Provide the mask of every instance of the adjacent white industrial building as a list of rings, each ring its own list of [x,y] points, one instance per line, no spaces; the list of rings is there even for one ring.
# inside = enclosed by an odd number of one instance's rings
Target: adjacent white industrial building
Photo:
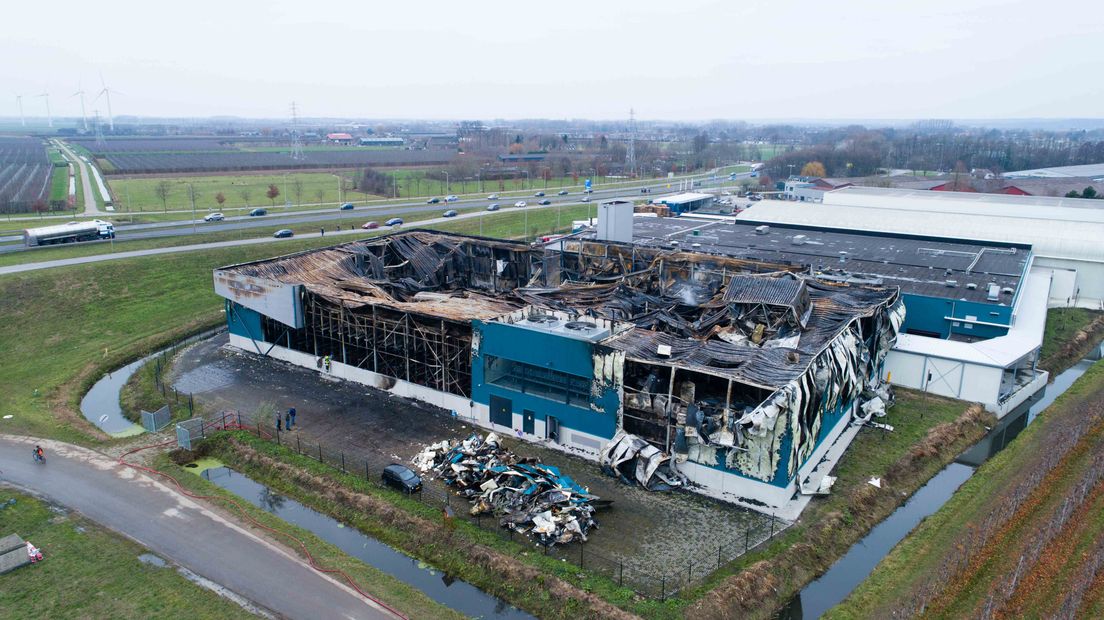
[[[754,205],[741,216],[760,221],[895,233],[943,236],[1001,242],[1025,243],[1032,246],[1035,267],[1050,268],[1054,273],[1048,302],[1051,307],[1074,306],[1104,310],[1104,205],[1101,201],[1081,199],[858,187],[850,187],[824,193],[823,203],[768,201]]]
[[[989,242],[1026,244],[1031,247],[1031,262],[1012,303],[1012,318],[1007,334],[986,338],[967,339],[903,332],[885,363],[893,384],[980,403],[1001,416],[1013,410],[1045,384],[1048,375],[1035,367],[1044,332],[1047,307],[1073,306],[1104,310],[1104,204],[1096,200],[858,187],[850,187],[824,193],[823,202],[765,201],[743,212],[740,217],[761,222],[902,234],[944,236]],[[981,325],[985,317],[971,317]]]

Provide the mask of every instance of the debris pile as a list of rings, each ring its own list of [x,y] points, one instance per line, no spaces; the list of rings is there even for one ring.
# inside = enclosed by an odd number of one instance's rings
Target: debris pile
[[[501,526],[525,534],[531,534],[540,545],[549,546],[567,543],[577,539],[586,542],[589,529],[599,527],[593,515],[600,500],[553,466],[541,464],[539,459],[520,457],[501,446],[499,437],[493,432],[484,438],[475,433],[459,443],[444,441],[426,446],[411,462],[424,473],[431,471],[437,474],[460,495],[472,503],[471,515],[492,514],[498,517]]]
[[[683,475],[677,471],[670,457],[641,438],[623,431],[618,431],[614,438],[606,445],[601,454],[601,466],[606,473],[618,477],[627,484],[639,483],[643,488],[651,491],[668,490],[672,487],[682,486],[686,481]]]

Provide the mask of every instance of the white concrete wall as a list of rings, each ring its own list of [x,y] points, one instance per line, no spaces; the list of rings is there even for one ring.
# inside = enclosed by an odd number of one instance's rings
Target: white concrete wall
[[[339,379],[351,381],[389,392],[397,396],[413,399],[456,412],[458,418],[472,424],[507,436],[518,437],[516,430],[523,428],[521,413],[513,413],[513,427],[507,428],[490,422],[489,407],[465,398],[383,375],[332,360],[330,372],[324,374]],[[561,426],[559,443],[546,439],[545,421],[536,419],[533,434],[522,434],[520,438],[534,443],[538,443],[550,448],[596,460],[608,439]],[[255,341],[243,336],[230,334],[229,344],[250,353],[266,353],[269,357],[320,372],[319,357],[262,341]]]
[[[953,398],[995,407],[1000,388],[1002,368],[982,365],[965,361],[948,359],[911,353],[892,349],[886,359],[885,370],[892,384]],[[932,380],[927,382],[927,375],[930,371]]]

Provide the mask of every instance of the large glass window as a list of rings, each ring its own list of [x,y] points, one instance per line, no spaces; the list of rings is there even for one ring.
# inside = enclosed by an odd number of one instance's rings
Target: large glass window
[[[529,394],[575,406],[589,406],[590,379],[552,369],[489,355],[485,358],[485,379],[487,383],[522,393]]]

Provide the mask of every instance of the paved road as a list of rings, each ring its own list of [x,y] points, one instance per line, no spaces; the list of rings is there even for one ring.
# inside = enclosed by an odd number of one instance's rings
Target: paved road
[[[198,222],[198,233],[203,233],[268,228],[307,223],[318,223],[322,226],[331,221],[360,217],[368,220],[424,212],[443,212],[449,209],[465,209],[475,207],[485,207],[492,202],[483,196],[466,198],[451,203],[427,204],[424,199],[362,206],[346,211],[336,209],[281,212],[282,207],[271,209],[269,215],[256,217],[232,215],[221,222]],[[690,190],[679,190],[680,182],[694,179],[701,184],[696,190],[735,182],[726,175],[705,174],[682,178],[652,180],[618,188],[597,188],[590,197],[594,202],[617,197],[653,197]],[[192,221],[177,221],[127,225],[122,223],[116,227],[116,240],[128,240],[156,238],[194,234]],[[496,201],[507,211],[519,200],[525,200],[531,208],[545,197],[555,205],[565,206],[581,204],[582,192],[577,191],[567,196],[558,196],[554,187],[546,197],[507,195]],[[21,245],[0,246],[0,253],[33,250]],[[20,240],[22,236],[2,236],[0,242]],[[736,173],[736,180],[750,177],[751,172]],[[640,189],[649,189],[648,194],[642,194]]]
[[[56,140],[55,143],[66,155],[70,161],[77,164],[80,170],[84,201],[85,202],[83,216],[98,216],[103,214],[99,209],[96,201],[92,183],[92,175],[86,163],[61,140]]]
[[[258,237],[238,240],[194,244],[142,250],[127,251],[13,265],[0,267],[0,276],[4,275],[51,268],[131,258],[215,249],[235,246],[285,242],[287,239],[277,239],[270,237]],[[458,215],[452,218],[435,218],[411,223],[411,227],[419,227],[482,216],[483,212]],[[339,231],[326,232],[327,237],[363,236],[367,233],[359,228]],[[295,239],[321,237],[321,233],[296,234]],[[546,209],[554,207],[545,206],[536,208]],[[537,209],[530,206],[530,210]]]
[[[187,498],[164,484],[99,453],[61,442],[38,440],[47,453],[46,465],[33,464],[29,454],[36,440],[0,434],[0,468],[2,479],[36,492],[138,542],[162,556],[283,617],[309,619],[324,618],[393,618],[389,613],[341,583],[310,568],[289,551],[258,536],[201,503]]]

